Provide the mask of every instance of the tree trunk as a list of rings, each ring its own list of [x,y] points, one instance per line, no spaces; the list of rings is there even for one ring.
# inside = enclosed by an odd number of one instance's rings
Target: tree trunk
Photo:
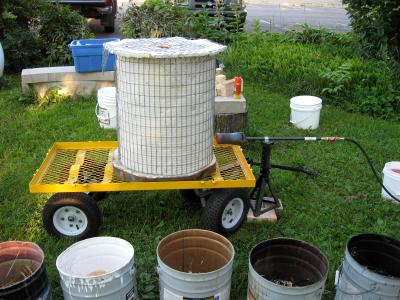
[[[231,114],[216,114],[215,117],[215,122],[214,126],[215,130],[215,133],[225,133],[243,131],[247,124],[247,112],[243,113]]]

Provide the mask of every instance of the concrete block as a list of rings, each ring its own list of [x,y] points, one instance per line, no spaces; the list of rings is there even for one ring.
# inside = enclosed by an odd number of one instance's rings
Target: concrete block
[[[235,99],[232,97],[215,96],[215,113],[218,114],[235,114],[246,113],[247,111],[247,105],[246,100],[243,95],[241,95],[241,99]]]
[[[271,210],[264,213],[257,217],[255,217],[252,210],[249,210],[247,217],[247,221],[250,222],[269,222],[273,223],[277,222],[278,218],[276,213],[275,210]]]
[[[43,97],[48,89],[55,87],[60,87],[61,94],[70,95],[75,95],[75,94],[84,96],[93,94],[99,89],[103,87],[114,86],[114,82],[110,81],[66,81],[62,82],[54,81],[56,82],[39,83],[29,84],[29,87],[31,87],[35,90],[39,97]]]
[[[280,206],[276,208],[266,212],[257,217],[255,217],[252,210],[250,209],[247,216],[247,221],[254,221],[261,222],[266,221],[271,222],[275,222],[279,219],[283,212],[283,208],[282,203],[280,199],[278,199]],[[262,210],[271,207],[273,204],[267,202],[263,202],[262,206]],[[270,199],[272,200],[273,199],[269,197],[266,199]],[[255,200],[252,200],[254,205]]]
[[[74,66],[62,66],[58,67],[49,67],[29,69],[24,69],[21,74],[21,82],[23,90],[32,87],[38,94],[41,98],[49,88],[57,86],[60,87],[63,94],[71,95],[75,94],[84,95],[89,95],[97,91],[99,88],[109,86],[114,86],[114,71],[104,72],[78,73],[75,70]]]

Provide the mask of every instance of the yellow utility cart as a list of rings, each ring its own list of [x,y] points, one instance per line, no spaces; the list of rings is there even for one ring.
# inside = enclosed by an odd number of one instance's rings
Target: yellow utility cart
[[[214,145],[214,151],[217,161],[217,167],[212,175],[199,180],[177,181],[145,181],[127,182],[117,176],[114,172],[112,160],[114,152],[118,148],[118,143],[113,141],[103,142],[58,142],[53,145],[42,164],[33,177],[29,185],[30,193],[54,193],[47,202],[42,213],[43,224],[48,232],[59,236],[81,238],[95,235],[99,229],[101,216],[97,201],[103,198],[108,192],[123,191],[154,190],[180,190],[184,198],[201,201],[203,206],[203,224],[209,229],[222,233],[231,233],[237,230],[246,218],[249,207],[249,194],[247,189],[255,187],[256,181],[251,168],[244,157],[241,147],[237,145]]]

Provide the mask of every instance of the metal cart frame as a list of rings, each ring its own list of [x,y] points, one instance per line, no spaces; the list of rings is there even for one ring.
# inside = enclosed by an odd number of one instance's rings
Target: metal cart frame
[[[112,162],[113,155],[118,146],[118,142],[112,141],[98,142],[56,142],[48,152],[42,164],[33,177],[29,185],[30,193],[57,193],[50,197],[43,210],[42,217],[44,225],[47,231],[56,235],[80,238],[85,238],[96,234],[100,225],[100,211],[95,200],[100,193],[105,192],[151,190],[182,190],[184,197],[201,201],[204,208],[203,215],[203,222],[207,228],[226,234],[236,231],[246,219],[250,204],[248,188],[255,188],[256,180],[240,146],[234,145],[214,145],[214,152],[217,159],[216,170],[209,176],[200,180],[174,181],[143,181],[127,182],[115,175]]]

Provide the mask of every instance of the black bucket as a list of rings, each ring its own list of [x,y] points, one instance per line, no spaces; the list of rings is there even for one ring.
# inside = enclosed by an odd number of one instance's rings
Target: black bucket
[[[400,241],[384,235],[376,234],[360,234],[352,237],[347,244],[347,248],[351,256],[361,265],[373,272],[381,275],[396,278],[400,278]]]
[[[283,238],[277,238],[265,241],[254,247],[250,253],[249,262],[249,274],[248,299],[286,300],[317,300],[321,299],[328,273],[329,267],[328,261],[326,257],[320,250],[305,242],[293,239]]]
[[[49,284],[44,263],[44,254],[40,247],[34,243],[17,241],[0,242],[0,299],[5,300],[52,300],[50,292]]]

